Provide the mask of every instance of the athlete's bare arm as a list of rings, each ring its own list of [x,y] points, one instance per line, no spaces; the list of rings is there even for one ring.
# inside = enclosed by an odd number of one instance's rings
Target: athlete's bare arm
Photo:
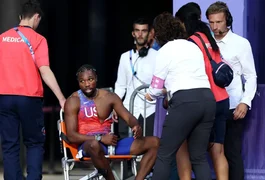
[[[74,94],[67,99],[64,108],[64,117],[66,126],[67,136],[69,141],[74,144],[81,144],[88,140],[94,140],[95,138],[94,136],[90,136],[79,134],[77,130],[78,124],[78,114],[80,107],[80,100],[78,96]]]
[[[111,98],[112,102],[113,110],[115,110],[118,115],[127,123],[130,128],[131,126],[133,133],[134,131],[134,137],[137,138],[142,136],[142,130],[138,123],[137,119],[125,108],[121,100],[115,93],[111,93]]]
[[[128,126],[132,128],[133,127],[136,125],[138,125],[138,121],[137,120],[124,106],[121,100],[115,93],[111,93],[111,97],[113,110],[115,110],[120,117],[128,124]]]

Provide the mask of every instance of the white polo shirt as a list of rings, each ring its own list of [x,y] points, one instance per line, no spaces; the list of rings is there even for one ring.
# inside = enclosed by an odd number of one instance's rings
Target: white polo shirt
[[[139,57],[138,51],[135,52],[132,50],[126,52],[121,55],[120,61],[118,69],[117,79],[115,85],[115,93],[122,99],[126,93],[125,98],[123,102],[124,106],[129,110],[129,104],[131,96],[134,90],[145,83],[146,84],[150,84],[151,82],[155,67],[155,62],[157,51],[151,48],[148,51],[148,55],[143,58]],[[144,95],[137,93],[139,94],[135,97],[134,106],[134,111],[133,115],[138,119],[141,113],[144,117]],[[155,102],[150,103],[146,103],[146,117],[147,117],[155,112]],[[138,79],[133,75],[133,71],[135,72]],[[131,55],[132,63],[130,63],[130,53]]]
[[[221,52],[223,59],[228,62],[231,66],[234,72],[234,78],[230,85],[226,88],[229,95],[230,101],[230,109],[236,108],[239,103],[244,103],[251,107],[251,102],[255,96],[257,85],[257,78],[252,50],[251,46],[248,40],[236,34],[229,30],[229,31],[224,38],[220,40],[216,40]],[[242,75],[244,78],[244,89],[243,91]]]
[[[154,97],[155,96],[161,96],[161,89],[164,87],[173,95],[174,92],[181,90],[185,90],[199,88],[210,88],[210,84],[205,69],[204,57],[199,47],[192,42],[182,39],[177,39],[179,40],[174,40],[167,43],[161,48],[159,49],[158,54],[156,59],[156,63],[155,70],[151,85],[149,89],[149,94]]]

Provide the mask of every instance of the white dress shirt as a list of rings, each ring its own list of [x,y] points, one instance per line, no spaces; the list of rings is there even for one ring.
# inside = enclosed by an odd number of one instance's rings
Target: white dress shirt
[[[202,53],[198,46],[191,42],[182,39],[178,39],[169,42],[159,49],[158,54],[156,60],[155,70],[151,85],[149,89],[149,93],[151,96],[153,98],[161,95],[161,90],[164,86],[170,94],[172,96],[174,92],[181,90],[185,90],[199,88],[210,88],[208,77],[205,70],[204,58]]]
[[[222,40],[216,40],[221,52],[223,59],[230,65],[234,72],[234,78],[230,85],[226,88],[229,95],[230,101],[230,109],[236,108],[239,103],[244,103],[251,107],[251,102],[256,92],[257,84],[257,78],[252,50],[251,46],[248,40],[236,34],[230,30]],[[243,88],[242,75],[245,81],[244,86],[244,91]]]
[[[115,84],[115,93],[122,99],[126,92],[126,95],[123,103],[125,107],[129,110],[129,104],[131,96],[134,90],[145,83],[146,84],[150,84],[151,82],[154,71],[155,59],[156,59],[157,51],[151,48],[148,51],[148,55],[143,58],[139,57],[138,51],[134,52],[133,50],[128,51],[121,55],[120,61],[118,69],[117,80]],[[134,111],[133,115],[138,119],[141,113],[144,118],[144,96],[138,93],[135,98],[134,105]],[[146,117],[147,117],[155,112],[155,102],[146,102]],[[139,80],[134,76],[132,70],[133,65],[134,72],[136,72],[136,76],[141,80]],[[132,59],[132,66],[131,67],[130,58],[130,51],[131,51]],[[141,91],[146,92],[146,89]]]

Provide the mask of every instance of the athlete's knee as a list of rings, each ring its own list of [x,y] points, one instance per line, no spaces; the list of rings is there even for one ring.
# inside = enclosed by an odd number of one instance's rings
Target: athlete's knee
[[[160,145],[160,141],[159,138],[158,138],[154,136],[153,137],[149,137],[144,140],[148,142],[144,142],[147,143],[149,146],[149,148],[153,148],[158,149],[159,145]]]
[[[154,147],[158,149],[160,145],[160,139],[157,137],[153,137],[154,141],[153,139],[154,143]]]
[[[89,154],[97,155],[102,151],[100,143],[96,140],[88,140],[90,141],[86,141],[84,144],[84,151]]]

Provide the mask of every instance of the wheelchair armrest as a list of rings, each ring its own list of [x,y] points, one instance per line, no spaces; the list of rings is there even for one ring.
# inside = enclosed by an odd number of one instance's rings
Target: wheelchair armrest
[[[71,144],[69,140],[68,141],[68,137],[62,132],[61,132],[60,136],[62,139],[63,140],[68,144]]]

